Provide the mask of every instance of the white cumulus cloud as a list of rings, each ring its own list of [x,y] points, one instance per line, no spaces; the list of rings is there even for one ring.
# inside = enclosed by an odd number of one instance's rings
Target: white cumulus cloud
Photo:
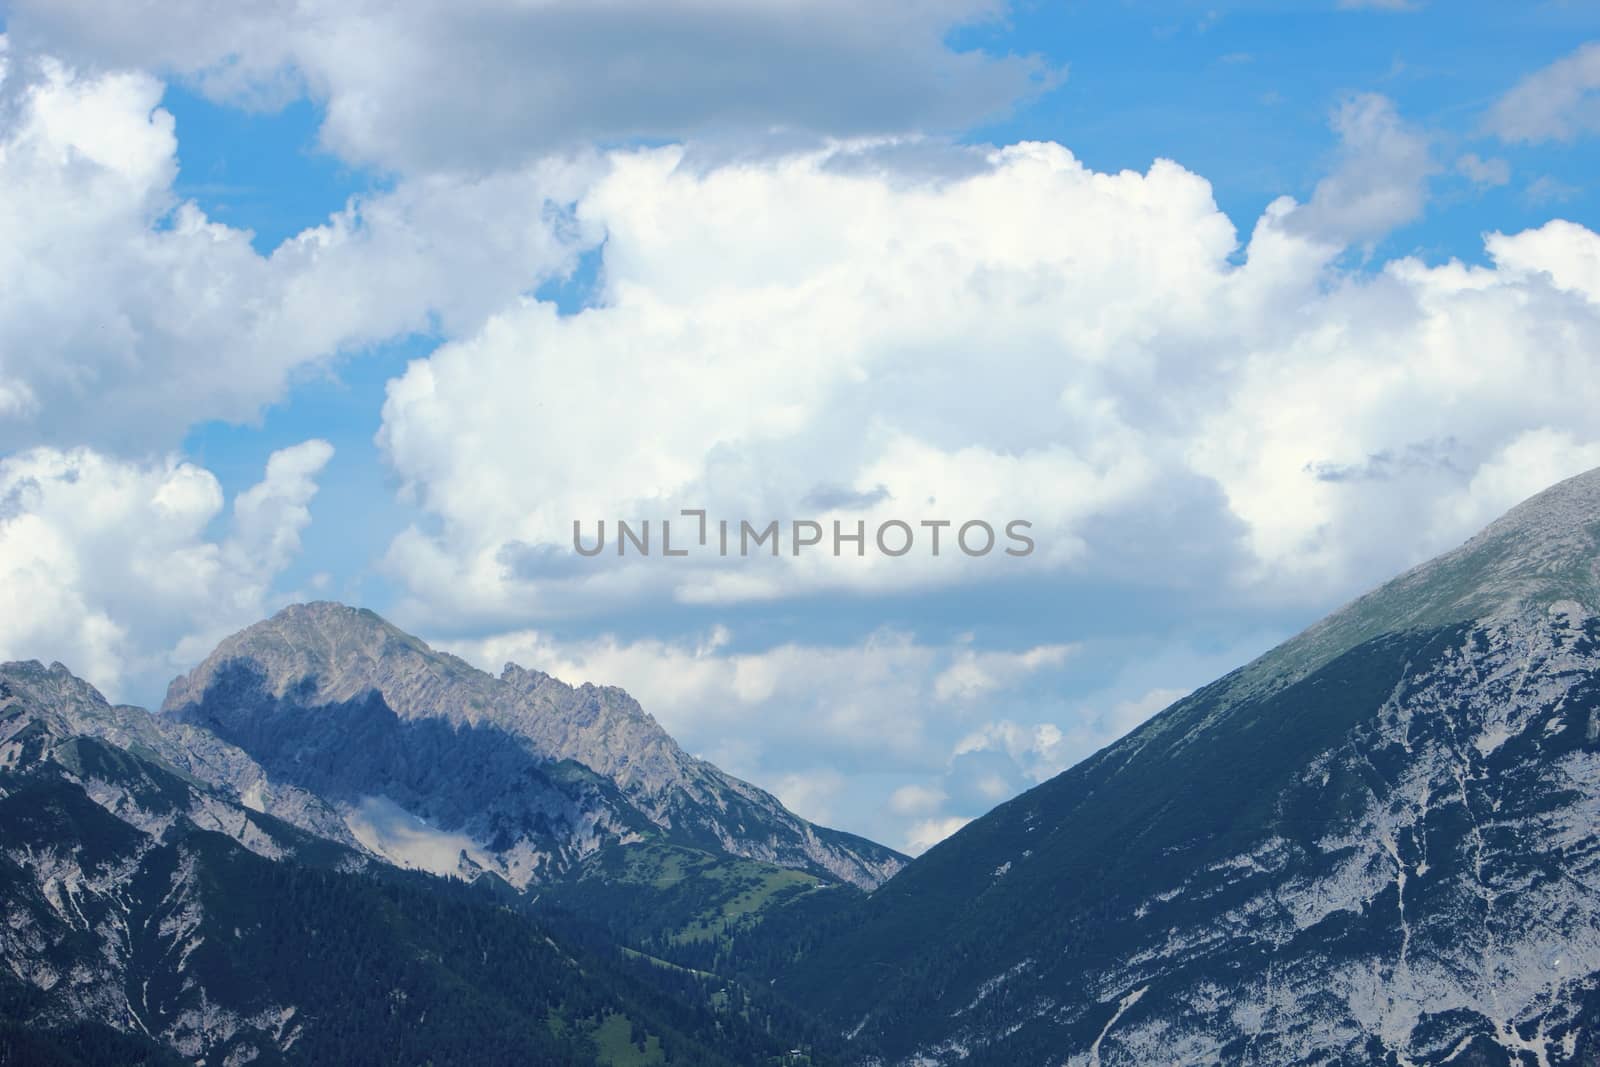
[[[695,165],[677,148],[622,153],[578,205],[578,218],[606,233],[600,304],[570,317],[528,301],[413,366],[389,386],[381,442],[412,496],[438,523],[406,530],[392,545],[386,566],[410,593],[402,613],[452,627],[520,624],[666,599],[712,605],[845,589],[879,592],[1119,568],[1146,581],[1207,582],[1296,602],[1326,603],[1453,545],[1473,532],[1456,501],[1479,469],[1530,430],[1571,435],[1580,463],[1600,390],[1587,359],[1600,336],[1594,232],[1570,222],[1488,239],[1489,267],[1403,258],[1351,273],[1337,266],[1342,244],[1408,217],[1429,166],[1426,144],[1371,98],[1341,113],[1352,140],[1411,168],[1396,190],[1365,186],[1357,151],[1304,206],[1284,198],[1269,207],[1243,249],[1201,177],[1159,160],[1145,173],[1096,174],[1058,145],[1026,144],[993,151],[980,169],[953,176],[862,166],[850,147],[754,162]],[[815,554],[735,561],[576,559],[569,546],[573,520],[672,518],[685,506],[733,518],[865,521],[1028,517],[1039,549],[1027,559]],[[982,685],[982,671],[958,667],[946,689]]]
[[[513,174],[473,179],[427,178],[363,199],[263,256],[253,249],[248,232],[219,224],[172,192],[178,171],[177,133],[172,116],[158,107],[164,87],[149,74],[84,74],[49,58],[0,54],[0,289],[0,449],[34,444],[81,445],[133,455],[173,446],[197,421],[247,421],[284,395],[289,382],[369,343],[419,330],[471,331],[493,308],[571,265],[574,224],[559,208],[583,166],[550,162]]]
[[[272,454],[263,480],[236,497],[222,537],[212,533],[226,506],[222,490],[211,472],[174,458],[142,463],[118,460],[87,449],[35,448],[0,460],[0,658],[60,660],[114,697],[138,683],[144,692],[192,664],[229,631],[252,622],[277,606],[272,584],[297,551],[318,474],[333,452],[324,441],[312,440]]]

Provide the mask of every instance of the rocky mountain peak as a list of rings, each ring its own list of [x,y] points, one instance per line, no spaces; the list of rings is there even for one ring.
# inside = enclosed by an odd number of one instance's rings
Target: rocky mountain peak
[[[541,670],[525,668],[514,662],[509,661],[502,667],[501,680],[531,692],[549,688],[571,691],[574,687]]]
[[[171,714],[201,702],[211,686],[232,684],[227,672],[247,670],[267,695],[280,699],[292,692],[296,702],[306,706],[329,706],[355,701],[376,690],[401,718],[436,717],[472,724],[495,718],[496,707],[505,701],[490,676],[402,631],[371,611],[328,601],[292,605],[224,640],[203,663],[171,684],[162,710]]]
[[[690,755],[627,693],[616,687],[568,684],[544,672],[507,664],[499,679],[398,629],[370,611],[324,602],[293,606],[224,640],[200,666],[172,683],[162,710],[166,718],[215,732],[298,784],[359,809],[375,797],[454,832],[464,832],[510,864],[503,873],[521,885],[543,864],[569,863],[605,841],[631,839],[649,825],[679,841],[743,857],[822,872],[870,888],[898,869],[902,857],[870,842],[811,825],[786,810],[776,798]],[[579,780],[555,768],[570,760],[599,778]],[[525,827],[565,826],[553,835]]]
[[[151,716],[141,709],[120,705],[115,706],[91,683],[75,675],[63,664],[54,661],[48,667],[36,660],[0,663],[0,721],[9,722],[12,729],[26,721],[41,721],[54,733],[63,737],[81,733],[113,737],[121,744],[136,741],[157,747],[158,730]]]
[[[633,721],[641,730],[666,737],[666,732],[635,698],[622,688],[589,682],[573,685],[543,671],[529,669],[509,661],[502,670],[499,680],[534,702],[536,706],[565,717],[576,716],[589,720],[601,713],[613,719]]]
[[[81,708],[109,708],[109,702],[93,685],[75,675],[60,662],[53,662],[47,667],[37,660],[7,662],[0,665],[0,704],[7,704],[19,698],[26,698],[33,707],[60,713]]]

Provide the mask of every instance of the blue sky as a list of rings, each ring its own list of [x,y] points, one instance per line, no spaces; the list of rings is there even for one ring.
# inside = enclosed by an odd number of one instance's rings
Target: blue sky
[[[808,815],[916,850],[1398,570],[1456,543],[1521,496],[1600,461],[1590,362],[1600,330],[1595,173],[1600,147],[1600,10],[1575,3],[982,3],[947,0],[876,13],[828,2],[601,9],[419,6],[402,17],[262,4],[199,23],[84,3],[8,7],[1,183],[15,214],[11,296],[0,298],[2,596],[46,608],[0,629],[0,654],[63,660],[120,698],[150,703],[221,635],[296,598],[359,602],[491,669],[508,657],[570,678],[628,685],[689,747],[770,788]],[[881,560],[859,566],[741,561],[528,572],[506,561],[563,551],[570,518],[654,517],[701,504],[732,518],[810,518],[805,502],[842,490],[871,521],[952,508],[1035,521],[1042,550],[1027,561]]]
[[[1441,136],[1440,162],[1469,151],[1512,162],[1512,180],[1502,187],[1476,191],[1465,177],[1443,175],[1427,216],[1391,234],[1377,252],[1482,259],[1481,232],[1538,224],[1557,206],[1526,194],[1529,184],[1548,177],[1571,193],[1558,208],[1577,217],[1594,216],[1594,145],[1507,148],[1480,129],[1485,109],[1530,71],[1547,65],[1595,34],[1600,15],[1579,2],[1512,5],[1468,1],[1393,9],[1377,4],[1361,8],[1309,3],[1146,3],[1018,5],[1008,27],[973,35],[974,43],[1017,50],[1037,50],[1070,71],[1065,85],[1018,109],[1015,118],[983,127],[973,135],[996,141],[1042,137],[1065,143],[1097,170],[1143,169],[1155,155],[1174,159],[1212,180],[1221,209],[1247,228],[1271,200],[1286,193],[1303,198],[1326,170],[1336,145],[1326,119],[1336,100],[1352,92],[1380,92],[1394,99],[1403,115]]]

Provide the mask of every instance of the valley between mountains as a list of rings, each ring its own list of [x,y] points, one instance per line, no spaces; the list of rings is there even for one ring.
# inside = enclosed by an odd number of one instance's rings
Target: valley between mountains
[[[1101,1067],[1154,1064],[1551,1065],[1600,1063],[1600,470],[1562,483],[1517,507],[1462,547],[1396,578],[1255,661],[1188,696],[1078,766],[1006,803],[915,860],[860,837],[807,823],[766,792],[688,754],[626,693],[509,665],[496,677],[428,646],[370,612],[330,603],[296,605],[231,637],[173,686],[158,713],[112,704],[60,663],[0,666],[0,1064],[972,1064]]]

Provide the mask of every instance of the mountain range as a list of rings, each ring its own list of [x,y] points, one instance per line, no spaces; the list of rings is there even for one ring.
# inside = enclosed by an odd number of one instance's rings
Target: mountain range
[[[783,1063],[1063,1065],[1232,1064],[1540,1065],[1600,1063],[1600,470],[1560,484],[1517,507],[1460,548],[1398,577],[1249,664],[1186,697],[1089,759],[999,807],[913,861],[860,837],[806,823],[767,793],[687,754],[627,693],[507,665],[498,678],[433,649],[370,612],[329,603],[296,605],[231,637],[171,687],[160,713],[112,704],[58,663],[0,665],[0,957],[0,1063]]]
[[[345,906],[400,885],[417,900],[472,885],[464,924],[500,922],[509,900],[520,914],[525,966],[547,978],[533,1016],[517,1022],[534,1036],[506,1048],[581,1061],[612,1018],[650,1029],[640,1048],[695,1050],[685,1063],[723,1055],[729,1031],[752,1025],[718,1018],[710,1044],[687,1039],[618,990],[614,975],[587,991],[566,981],[590,929],[631,908],[639,942],[720,937],[765,906],[826,889],[851,894],[874,887],[906,862],[892,849],[799,819],[767,793],[687,754],[621,689],[571,686],[510,664],[498,679],[403,633],[371,612],[320,602],[295,606],[230,638],[191,673],[174,681],[161,714],[115,705],[60,664],[12,663],[0,667],[0,824],[11,879],[4,953],[19,1002],[6,1014],[46,1031],[87,1021],[150,1038],[181,1056],[212,1062],[299,1054],[321,1062],[340,1014],[301,1001],[298,976],[240,978],[234,950],[292,946],[318,917],[277,914],[231,932],[216,923],[263,884],[288,878]],[[382,921],[372,933],[373,967],[399,966],[382,953],[411,951],[409,938]],[[503,980],[464,978],[491,1017]],[[454,1025],[462,1062],[475,1062],[474,1027]],[[693,980],[696,1010],[708,1010],[707,978],[678,967]],[[447,940],[425,951],[444,960],[468,947]],[[402,1048],[379,1034],[369,1056]],[[661,986],[665,963],[655,963],[645,989]],[[596,881],[605,883],[607,909],[594,910]],[[549,925],[565,925],[568,943],[556,948]],[[448,1054],[412,1035],[435,1063]],[[733,994],[718,987],[723,1016]]]

